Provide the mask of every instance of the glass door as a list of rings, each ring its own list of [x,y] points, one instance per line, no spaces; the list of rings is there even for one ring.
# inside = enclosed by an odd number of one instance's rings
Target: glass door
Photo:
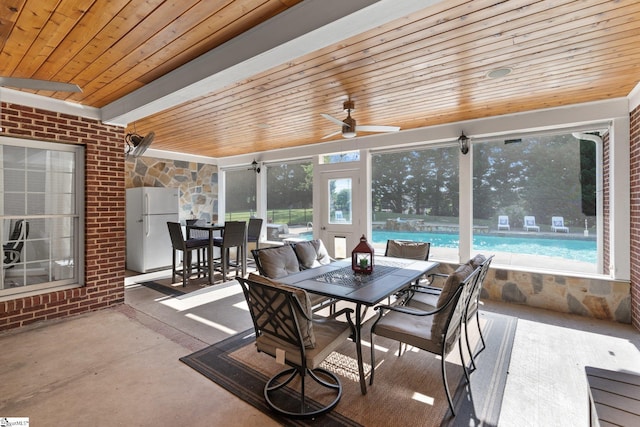
[[[321,173],[321,193],[322,203],[321,224],[319,228],[319,234],[332,257],[339,259],[350,257],[352,248],[356,245],[359,237],[355,231],[359,222],[358,209],[360,202],[356,196],[358,192],[354,191],[358,181],[357,176],[357,171],[351,170],[344,171],[329,171]]]

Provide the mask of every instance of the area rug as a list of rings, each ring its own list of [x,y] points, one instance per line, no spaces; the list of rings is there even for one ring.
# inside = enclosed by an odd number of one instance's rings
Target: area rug
[[[377,364],[374,384],[368,387],[367,395],[362,395],[359,386],[354,344],[349,340],[328,357],[323,367],[337,373],[343,385],[343,396],[337,407],[331,412],[311,421],[293,420],[280,417],[269,409],[264,400],[263,390],[266,379],[283,369],[270,357],[255,350],[253,329],[240,334],[179,359],[186,364],[237,396],[270,416],[283,425],[354,426],[383,426],[399,424],[429,426],[493,426],[497,425],[516,326],[517,318],[482,311],[480,321],[488,347],[476,357],[477,369],[471,373],[471,388],[465,381],[457,348],[447,357],[446,364],[449,385],[454,397],[456,416],[451,416],[442,382],[439,357],[410,347],[398,358],[398,343],[379,337],[375,338]],[[370,372],[369,320],[363,328],[365,371]],[[470,337],[475,348],[479,340],[474,321],[470,326]]]

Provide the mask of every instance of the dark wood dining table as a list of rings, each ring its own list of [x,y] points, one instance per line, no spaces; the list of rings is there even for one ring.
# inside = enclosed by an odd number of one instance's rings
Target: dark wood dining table
[[[428,273],[439,265],[439,262],[414,260],[380,256],[375,256],[374,261],[374,268],[371,275],[355,275],[351,269],[351,259],[346,259],[296,273],[277,279],[282,283],[335,299],[350,302],[356,304],[355,315],[355,341],[360,384],[362,394],[366,394],[367,390],[363,362],[361,334],[363,318],[367,308],[376,305],[386,298],[408,286],[423,275]]]
[[[224,224],[187,224],[186,227],[186,238],[189,239],[191,238],[191,231],[194,230],[207,231],[209,243],[208,248],[208,261],[207,259],[209,283],[212,284],[214,283],[213,278],[213,273],[214,269],[213,262],[214,238],[214,234],[217,230],[222,233],[224,232]]]

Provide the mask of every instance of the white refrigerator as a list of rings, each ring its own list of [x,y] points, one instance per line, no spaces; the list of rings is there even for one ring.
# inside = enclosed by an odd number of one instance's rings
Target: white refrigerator
[[[126,269],[142,273],[172,267],[172,246],[166,222],[179,222],[179,189],[175,188],[149,187],[139,187],[126,189]]]

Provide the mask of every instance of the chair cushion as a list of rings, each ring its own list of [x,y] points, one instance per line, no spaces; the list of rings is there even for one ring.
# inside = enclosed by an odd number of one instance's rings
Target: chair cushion
[[[280,247],[269,248],[265,250],[260,250],[258,253],[259,262],[266,276],[272,279],[280,278],[300,271],[299,263],[293,248],[289,245],[284,245]]]
[[[430,244],[425,242],[413,242],[407,241],[389,240],[387,244],[387,256],[401,258],[420,260],[426,260],[427,256],[429,252]]]
[[[323,318],[322,322],[314,323],[314,332],[316,339],[316,344],[314,348],[305,348],[306,366],[310,369],[315,369],[339,346],[349,339],[351,332],[349,324],[332,319]],[[256,339],[256,345],[258,350],[271,355],[275,357],[276,349],[285,350],[285,359],[290,362],[298,366],[301,366],[301,355],[298,349],[271,336],[264,335]]]
[[[307,292],[302,289],[293,287],[283,284],[262,276],[250,273],[248,277],[248,280],[270,286],[290,292],[292,292],[298,300],[303,311],[304,315],[295,312],[296,317],[305,347],[310,348],[314,348],[316,344],[316,340],[313,328],[312,321],[308,320],[305,315],[310,319],[312,319],[312,305]]]
[[[378,335],[382,336],[408,344],[436,354],[440,353],[442,340],[439,336],[432,335],[434,330],[433,326],[434,316],[416,316],[398,312],[390,311],[384,315],[376,325],[372,332]]]
[[[295,243],[295,252],[300,263],[301,268],[304,269],[314,268],[323,265],[329,264],[332,260],[321,239],[314,240]]]
[[[448,276],[443,287],[437,302],[437,307],[439,308],[445,305],[448,300],[456,291],[460,285],[475,269],[469,264],[462,264],[452,273]],[[432,334],[443,333],[449,313],[455,307],[451,303],[446,309],[437,313],[434,317],[432,328]]]
[[[207,237],[206,239],[202,238],[192,238],[185,241],[185,245],[187,249],[196,248],[208,248],[209,243],[209,239]]]

